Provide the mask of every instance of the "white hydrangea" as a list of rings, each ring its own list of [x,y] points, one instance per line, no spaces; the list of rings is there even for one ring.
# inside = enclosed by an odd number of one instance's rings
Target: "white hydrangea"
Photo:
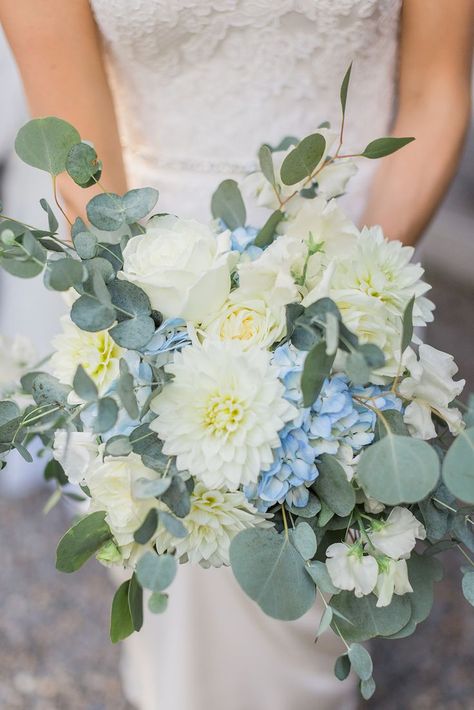
[[[284,397],[284,387],[278,378],[278,370],[270,364],[270,352],[257,348],[246,350],[232,342],[205,341],[203,345],[193,345],[176,354],[173,362],[164,368],[175,378],[152,400],[151,409],[158,415],[150,425],[164,442],[163,453],[177,457],[178,470],[187,470],[207,487],[213,489],[225,486],[235,491],[242,485],[256,483],[259,473],[273,463],[273,450],[281,444],[278,433],[287,421],[295,416],[296,410]]]
[[[374,592],[378,598],[376,606],[381,607],[388,606],[391,602],[394,594],[401,595],[414,591],[409,581],[407,564],[405,559],[396,560],[385,558],[378,563],[381,567]]]
[[[326,549],[326,566],[332,582],[338,589],[354,591],[356,597],[368,595],[374,590],[378,576],[378,564],[374,557],[364,554],[360,544],[350,545],[343,543],[334,543]]]
[[[463,426],[462,416],[459,410],[448,405],[463,391],[465,380],[454,381],[453,377],[458,371],[453,356],[438,350],[427,344],[420,344],[418,358],[411,348],[406,352],[405,365],[410,375],[400,382],[399,387],[400,394],[411,401],[404,413],[404,418],[411,435],[424,439],[430,439],[436,437],[436,432],[432,419],[432,412],[448,423],[451,433],[457,434]]]
[[[63,429],[55,432],[53,447],[53,453],[54,457],[61,465],[70,483],[79,484],[83,482],[90,467],[97,458],[99,449],[97,441],[97,437],[89,432],[69,432]]]
[[[426,532],[424,527],[408,509],[400,506],[397,506],[392,509],[386,521],[378,520],[372,522],[372,529],[367,533],[371,543],[376,550],[391,558],[396,560],[408,557],[415,546],[417,538],[421,540],[426,539]]]
[[[55,351],[51,359],[51,366],[52,374],[65,384],[71,385],[78,366],[81,365],[97,386],[99,395],[104,394],[119,374],[119,361],[126,351],[115,343],[107,330],[96,332],[87,332],[77,327],[67,315],[61,318],[63,332],[55,337],[52,342]]]
[[[204,567],[229,565],[229,550],[231,541],[241,530],[263,524],[268,524],[265,519],[247,500],[242,491],[230,492],[225,489],[208,489],[201,483],[197,483],[191,497],[191,511],[182,521],[188,533],[185,538],[174,538],[161,522],[155,544],[159,554],[166,552],[176,552],[177,557],[185,561],[199,564]]]

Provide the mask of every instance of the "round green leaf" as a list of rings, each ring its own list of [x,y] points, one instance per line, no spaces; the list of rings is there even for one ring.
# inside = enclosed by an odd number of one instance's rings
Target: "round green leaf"
[[[439,479],[439,472],[440,466],[438,456],[432,447],[423,440],[388,433],[383,438],[366,449],[362,455],[356,472],[366,494],[387,505],[397,505],[401,503],[412,503],[423,499],[434,489]]]
[[[97,406],[97,412],[94,424],[94,431],[97,433],[104,433],[109,431],[116,423],[118,415],[118,406],[114,399],[110,397],[106,397],[99,400]]]
[[[222,219],[226,226],[232,230],[245,226],[246,216],[246,209],[238,186],[236,180],[228,179],[220,183],[217,189],[212,196],[211,203],[211,209],[213,217]]]
[[[86,208],[88,219],[97,229],[105,231],[114,231],[120,228],[125,222],[125,213],[122,202],[122,198],[118,195],[114,193],[106,193],[97,195],[90,200]]]
[[[47,269],[45,273],[45,282],[48,288],[57,291],[65,292],[74,286],[83,282],[87,276],[87,274],[81,262],[81,261],[67,257],[53,261],[49,261]]]
[[[341,681],[345,680],[348,676],[351,670],[351,666],[347,653],[338,657],[335,664],[334,672],[337,679]]]
[[[464,596],[469,603],[474,607],[474,571],[471,571],[464,574],[462,581],[462,588]]]
[[[151,613],[160,614],[166,611],[168,604],[168,595],[158,592],[153,592],[150,596],[148,602],[148,608]]]
[[[66,169],[71,178],[81,187],[88,187],[97,183],[101,175],[102,165],[97,156],[95,149],[86,143],[82,142],[71,147],[66,159]]]
[[[173,582],[177,569],[176,559],[171,555],[158,555],[153,552],[146,552],[138,561],[136,569],[136,573],[141,586],[156,592],[161,592]]]
[[[116,279],[107,284],[113,305],[127,312],[130,316],[141,315],[149,315],[151,311],[151,307],[149,298],[143,290],[134,284],[124,280]],[[119,313],[120,320],[126,317],[123,313]]]
[[[84,231],[76,234],[73,238],[73,243],[79,257],[86,260],[94,258],[97,253],[97,247],[98,241],[96,236],[89,232]]]
[[[344,517],[350,514],[356,503],[355,492],[343,468],[333,455],[323,454],[318,465],[319,475],[312,487],[320,499],[323,500],[330,509],[339,516]]]
[[[133,350],[139,350],[145,346],[151,339],[155,331],[155,324],[152,318],[146,315],[143,315],[120,322],[109,331],[111,336],[118,345],[125,348]]]
[[[132,634],[135,629],[129,606],[129,594],[130,580],[127,580],[120,586],[114,596],[112,605],[110,625],[110,638],[112,643],[116,643]]]
[[[373,669],[373,665],[371,657],[368,651],[361,645],[357,643],[353,643],[350,647],[348,652],[348,656],[353,669],[362,681],[367,681],[372,675]]]
[[[125,218],[128,225],[145,217],[153,210],[157,202],[159,194],[154,188],[147,187],[128,191],[122,198],[122,205],[125,212]]]
[[[349,642],[361,642],[377,636],[385,637],[394,634],[406,625],[410,617],[411,607],[407,595],[394,595],[391,604],[385,607],[376,607],[377,599],[373,594],[359,598],[355,596],[353,592],[344,591],[331,599],[331,606],[348,620],[338,618],[336,623],[344,638]]]
[[[360,682],[360,691],[362,696],[365,700],[369,700],[373,695],[376,689],[376,685],[374,680],[372,677],[367,679]]]
[[[39,373],[35,378],[32,384],[32,395],[35,401],[39,405],[48,404],[65,406],[67,403],[67,399],[71,391],[71,387],[62,383],[55,377],[47,373]]]
[[[32,119],[20,129],[15,142],[15,149],[18,155],[23,161],[32,166],[56,176],[65,171],[67,157],[72,146],[80,142],[80,136],[77,130],[67,122],[55,117]]]
[[[290,543],[284,533],[280,535],[273,529],[250,528],[242,531],[232,540],[230,551],[230,561],[236,579],[247,594],[260,605],[263,611],[271,617],[283,620],[293,620],[302,616],[313,605],[315,598],[315,586],[306,573],[303,559]]]
[[[152,537],[155,533],[158,525],[158,513],[156,508],[151,508],[148,512],[141,526],[136,530],[134,534],[134,538],[135,542],[143,545],[147,543]]]
[[[459,433],[448,451],[443,464],[443,478],[445,483],[453,495],[467,503],[474,504],[474,427]]]
[[[159,497],[169,489],[171,482],[171,478],[158,478],[154,479],[140,478],[133,483],[132,489],[134,498],[138,500],[145,500]]]
[[[109,328],[114,322],[116,318],[115,309],[106,305],[102,304],[93,297],[88,295],[84,295],[77,299],[74,303],[71,310],[71,318],[76,325],[83,330],[90,332],[97,332]]]
[[[285,158],[281,166],[280,174],[282,182],[286,185],[293,185],[303,180],[311,175],[320,162],[324,155],[326,147],[326,141],[323,135],[319,133],[315,133],[303,139]]]
[[[305,561],[313,558],[316,553],[317,546],[317,542],[315,534],[313,530],[309,524],[305,522],[300,522],[292,532],[291,538],[293,544],[301,555]]]

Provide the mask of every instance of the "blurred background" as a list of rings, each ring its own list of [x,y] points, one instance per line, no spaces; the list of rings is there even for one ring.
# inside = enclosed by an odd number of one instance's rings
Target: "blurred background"
[[[118,670],[119,649],[111,645],[108,638],[108,616],[114,590],[105,570],[92,562],[72,578],[54,571],[56,542],[70,524],[71,512],[59,505],[46,518],[41,511],[50,494],[34,471],[18,462],[14,479],[2,473],[0,488],[0,535],[4,543],[0,581],[0,708],[7,710],[132,710],[121,694]],[[378,689],[373,700],[360,706],[382,710],[467,710],[474,707],[474,613],[461,595],[456,560],[452,560],[446,578],[438,587],[434,613],[409,640],[373,644]],[[474,391],[474,116],[463,160],[449,194],[418,250],[425,267],[427,280],[433,286],[431,297],[437,306],[436,326],[428,331],[427,340],[436,347],[453,353],[467,384],[464,392]],[[49,181],[16,160],[12,149],[15,133],[28,116],[12,58],[0,34],[0,76],[3,104],[9,110],[0,112],[0,197],[7,213],[36,224],[44,224],[45,216],[37,204],[40,197],[48,197]],[[0,335],[28,334],[33,338],[39,356],[45,354],[63,308],[58,295],[45,291],[40,279],[29,282],[10,279],[2,272],[0,276]],[[26,201],[26,186],[30,194]]]

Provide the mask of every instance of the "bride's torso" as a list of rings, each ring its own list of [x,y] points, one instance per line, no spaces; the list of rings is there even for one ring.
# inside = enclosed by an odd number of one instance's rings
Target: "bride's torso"
[[[286,135],[305,136],[327,119],[337,128],[340,120],[339,84],[350,62],[354,61],[345,144],[348,150],[363,148],[368,141],[388,131],[394,98],[398,29],[401,0],[91,0],[105,46],[130,180],[133,185],[152,183],[162,190],[161,208],[203,217],[207,214],[209,195],[223,177],[242,174],[254,165],[256,151],[263,141],[277,144]],[[369,180],[371,167],[366,163],[351,202],[358,202]]]

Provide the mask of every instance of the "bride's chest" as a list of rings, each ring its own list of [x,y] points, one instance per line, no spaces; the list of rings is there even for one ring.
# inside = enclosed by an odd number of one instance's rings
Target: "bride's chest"
[[[147,66],[155,62],[168,65],[170,70],[176,58],[190,62],[205,61],[218,52],[222,55],[245,54],[250,59],[254,51],[262,58],[262,47],[271,49],[269,56],[274,55],[279,44],[282,54],[290,49],[303,55],[317,48],[362,46],[377,34],[393,35],[402,0],[89,0],[106,41],[112,48]]]

